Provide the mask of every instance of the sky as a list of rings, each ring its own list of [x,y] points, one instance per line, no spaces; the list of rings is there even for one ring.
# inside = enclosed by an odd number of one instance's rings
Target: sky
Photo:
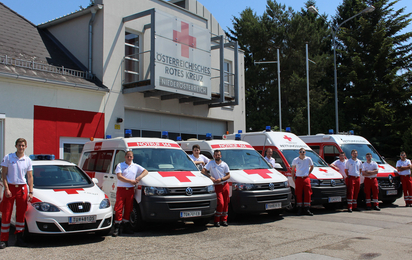
[[[79,10],[80,6],[87,7],[91,1],[88,0],[0,0],[4,4],[36,25],[43,23]],[[238,17],[245,8],[250,7],[258,15],[262,15],[266,7],[266,0],[197,0],[202,4],[213,14],[223,29],[227,30],[227,27],[232,28],[232,20],[233,16]],[[317,0],[316,5],[320,13],[328,15],[329,18],[335,15],[337,6],[341,4],[343,0]],[[278,3],[282,3],[296,11],[300,11],[304,6],[305,0],[277,0]],[[407,2],[411,0],[400,0],[395,6],[396,9],[407,6]],[[405,13],[412,13],[412,5],[410,4],[406,9]],[[412,23],[402,32],[412,31]],[[122,0],[115,0],[120,2]]]

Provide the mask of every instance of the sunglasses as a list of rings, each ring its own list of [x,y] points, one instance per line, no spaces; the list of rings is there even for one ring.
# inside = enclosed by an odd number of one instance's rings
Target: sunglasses
[[[301,151],[298,153],[305,154],[305,151]]]

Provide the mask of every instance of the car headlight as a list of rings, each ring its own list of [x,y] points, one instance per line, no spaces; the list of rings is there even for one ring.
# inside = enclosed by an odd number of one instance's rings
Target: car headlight
[[[235,183],[231,186],[236,190],[252,190],[256,187],[255,186],[254,184],[244,183]]]
[[[102,209],[110,207],[110,203],[109,199],[106,198],[102,200],[99,206],[99,209]]]
[[[209,185],[211,186],[207,186],[207,192],[210,193],[214,193],[215,192],[215,188],[214,185]]]
[[[313,185],[320,185],[320,181],[317,179],[310,179],[310,183]]]
[[[36,203],[33,203],[32,205],[36,210],[44,212],[59,212],[60,210],[60,209],[52,204],[44,202],[40,202]]]
[[[289,182],[287,181],[284,182],[284,187],[289,187]]]
[[[169,193],[167,189],[168,188],[158,187],[145,187],[144,190],[144,194],[147,195],[151,196],[156,195],[162,196],[163,195],[167,195]]]

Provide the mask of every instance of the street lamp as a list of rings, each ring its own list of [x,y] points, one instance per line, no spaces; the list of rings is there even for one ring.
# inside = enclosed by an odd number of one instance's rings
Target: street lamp
[[[332,36],[333,43],[334,65],[334,76],[335,96],[335,107],[336,129],[336,133],[339,133],[338,109],[338,105],[337,84],[337,76],[336,55],[336,34],[343,24],[364,13],[374,12],[375,8],[374,6],[369,6],[357,14],[347,19],[335,27],[322,16],[320,14],[320,17],[326,21],[329,25],[331,28],[333,33]],[[313,6],[308,6],[308,11],[314,14],[319,14],[318,10]]]

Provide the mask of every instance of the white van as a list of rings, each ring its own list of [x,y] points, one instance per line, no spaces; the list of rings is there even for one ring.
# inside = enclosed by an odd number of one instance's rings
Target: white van
[[[312,204],[322,204],[326,207],[331,208],[342,205],[342,202],[346,201],[346,186],[342,175],[338,172],[329,166],[326,162],[298,137],[294,134],[289,132],[276,132],[269,130],[259,132],[239,133],[241,140],[248,142],[260,153],[264,155],[267,148],[270,148],[274,151],[272,156],[279,165],[280,163],[280,168],[276,168],[287,177],[292,190],[292,194],[294,194],[295,184],[291,176],[292,162],[294,158],[299,157],[299,148],[305,148],[307,156],[311,158],[314,164],[314,168],[310,176],[312,191]],[[230,134],[223,137],[227,139],[235,139],[236,134]],[[294,199],[291,200],[294,204]]]
[[[207,224],[214,214],[216,206],[216,196],[214,189],[213,182],[199,171],[193,162],[176,142],[167,139],[153,138],[114,138],[87,142],[84,146],[79,164],[80,168],[87,172],[90,177],[98,179],[98,185],[110,198],[112,205],[116,203],[117,177],[115,170],[117,164],[124,161],[126,151],[133,151],[134,157],[134,162],[148,170],[149,174],[140,181],[136,188],[134,206],[130,218],[130,222],[134,230],[138,231],[145,227],[145,222],[183,221],[188,220],[193,221],[197,224]]]
[[[385,203],[393,203],[398,198],[402,197],[402,188],[399,176],[397,170],[386,162],[379,154],[368,140],[361,136],[338,134],[316,134],[318,135],[302,136],[299,137],[304,141],[323,158],[324,158],[326,162],[330,164],[338,158],[340,152],[344,152],[347,158],[351,158],[351,151],[354,149],[358,151],[358,157],[362,162],[366,162],[366,153],[372,153],[372,160],[378,164],[378,173],[377,178],[379,185],[379,199]],[[363,183],[364,177],[361,175],[361,192],[359,198],[362,199],[364,195],[363,192]]]
[[[261,155],[256,152],[250,144],[240,141],[218,140],[196,140],[192,141],[178,141],[184,151],[190,154],[192,151],[192,146],[196,144],[200,146],[201,153],[210,159],[213,159],[214,150],[220,150],[222,155],[222,160],[227,163],[230,169],[230,179],[228,180],[230,185],[230,211],[229,216],[245,213],[258,213],[266,211],[271,214],[277,215],[285,208],[290,205],[291,198],[291,194],[287,179],[281,174],[267,163]]]

